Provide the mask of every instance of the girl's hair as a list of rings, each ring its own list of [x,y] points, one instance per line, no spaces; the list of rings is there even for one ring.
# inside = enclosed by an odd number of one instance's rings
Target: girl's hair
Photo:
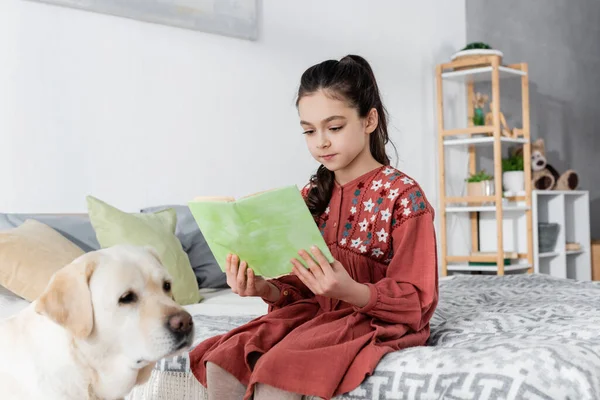
[[[385,146],[390,142],[387,129],[387,112],[381,100],[378,86],[373,72],[368,62],[362,57],[355,55],[348,55],[339,60],[326,60],[307,69],[302,75],[296,105],[297,107],[301,97],[323,90],[331,97],[345,101],[352,107],[356,108],[360,117],[365,118],[371,109],[375,108],[378,113],[378,125],[375,131],[370,134],[370,150],[375,160],[384,165],[390,165],[390,160],[386,152]],[[334,173],[320,165],[316,173],[310,179],[311,188],[308,194],[306,202],[313,216],[317,216],[324,212],[330,200],[334,184]]]

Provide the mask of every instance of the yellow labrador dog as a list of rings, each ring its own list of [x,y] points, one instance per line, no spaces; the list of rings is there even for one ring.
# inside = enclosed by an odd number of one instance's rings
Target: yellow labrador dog
[[[20,313],[0,323],[0,400],[15,399],[73,400],[94,399],[112,400],[124,398],[135,386],[147,380],[157,360],[189,350],[193,342],[194,330],[192,317],[172,299],[170,277],[153,250],[145,247],[116,246],[83,255],[54,275],[44,293]]]

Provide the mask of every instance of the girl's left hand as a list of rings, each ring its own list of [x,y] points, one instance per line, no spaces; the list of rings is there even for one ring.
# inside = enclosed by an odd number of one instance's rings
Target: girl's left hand
[[[300,261],[294,258],[291,261],[293,265],[293,274],[297,276],[314,294],[342,300],[344,301],[351,297],[358,283],[350,276],[342,264],[336,260],[331,264],[317,247],[312,247],[311,250],[314,256],[314,260],[305,250],[300,250],[299,254],[305,261],[309,269],[306,269]]]

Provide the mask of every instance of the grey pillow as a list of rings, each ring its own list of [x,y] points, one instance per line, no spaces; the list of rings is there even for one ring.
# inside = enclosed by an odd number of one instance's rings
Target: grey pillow
[[[176,235],[180,241],[184,250],[187,254],[197,279],[200,288],[227,288],[226,275],[222,272],[202,234],[188,206],[184,205],[165,205],[163,206],[148,207],[141,210],[142,213],[152,213],[169,208],[173,208],[176,212],[177,216]]]
[[[12,213],[0,213],[0,230],[8,230],[19,226],[29,219],[36,220],[49,226],[58,232],[86,252],[100,249],[100,245],[96,237],[96,233],[90,222],[89,217],[85,214],[34,214]]]

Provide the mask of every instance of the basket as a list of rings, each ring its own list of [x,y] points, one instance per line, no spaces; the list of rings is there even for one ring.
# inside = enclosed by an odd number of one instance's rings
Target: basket
[[[538,223],[539,253],[553,252],[554,251],[560,229],[560,225],[557,223]]]

